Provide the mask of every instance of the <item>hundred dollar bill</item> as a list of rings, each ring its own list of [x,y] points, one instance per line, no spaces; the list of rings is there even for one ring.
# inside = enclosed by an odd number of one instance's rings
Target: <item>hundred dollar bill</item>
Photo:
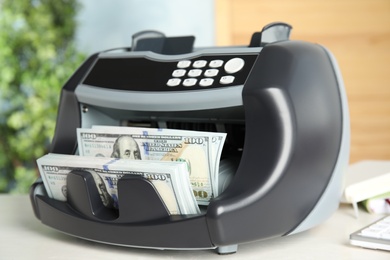
[[[72,171],[80,170],[88,172],[93,176],[98,191],[103,203],[107,207],[111,207],[118,208],[118,204],[123,203],[118,196],[117,183],[120,178],[127,174],[135,175],[139,175],[149,180],[153,185],[160,196],[168,211],[172,215],[198,214],[200,211],[192,192],[188,176],[187,165],[182,162],[158,162],[148,163],[140,161],[134,161],[123,159],[99,158],[70,155],[52,154],[48,154],[38,159],[37,164],[47,192],[50,198],[66,202],[67,196],[66,177]]]
[[[222,151],[224,143],[226,139],[226,133],[197,131],[189,130],[167,129],[143,128],[139,127],[109,126],[98,125],[94,125],[91,129],[105,129],[111,132],[123,133],[128,132],[130,133],[135,131],[140,132],[158,131],[159,133],[163,133],[168,135],[203,136],[207,135],[210,141],[209,148],[209,164],[211,167],[210,172],[212,188],[212,193],[214,197],[218,196],[220,191],[219,186],[219,165]],[[204,183],[196,182],[192,182],[195,194],[201,197],[205,195],[205,191],[203,187],[205,187]],[[198,202],[203,205],[207,205],[207,201],[205,204],[201,199],[198,198]]]
[[[93,125],[91,129],[105,129],[111,132],[116,132],[121,133],[128,132],[132,132],[135,130],[139,132],[148,132],[152,130],[169,135],[202,136],[208,135],[210,141],[209,150],[209,164],[211,167],[210,172],[213,194],[214,197],[218,196],[220,191],[219,176],[219,167],[222,150],[226,139],[226,133],[216,132],[209,132],[189,130],[167,129],[162,129],[135,127],[113,126]],[[193,182],[194,194],[199,194],[200,197],[204,191],[203,187],[205,183]],[[201,201],[200,199],[200,204],[205,204]]]
[[[214,196],[216,191],[214,182],[219,161],[217,157],[222,148],[217,146],[214,150],[213,139],[217,145],[223,146],[224,138],[217,138],[211,134],[204,132],[149,128],[96,126],[91,129],[87,129],[81,128],[77,129],[79,154],[83,156],[111,157],[116,158],[127,158],[135,160],[178,161],[186,161],[190,172],[190,179],[194,195],[199,205],[207,205]]]

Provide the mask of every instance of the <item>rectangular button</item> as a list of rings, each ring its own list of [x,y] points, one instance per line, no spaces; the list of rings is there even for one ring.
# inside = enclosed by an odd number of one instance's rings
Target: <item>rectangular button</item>
[[[181,79],[177,78],[171,78],[173,79],[169,79],[167,83],[167,86],[172,87],[177,86],[181,83]]]
[[[205,79],[201,79],[199,83],[200,86],[204,87],[211,86],[213,83],[214,79],[210,78],[203,78]]]
[[[197,80],[198,79],[190,78],[189,79],[185,79],[183,82],[183,85],[187,87],[192,86],[194,86],[196,84]]]
[[[234,76],[223,76],[222,78],[221,76],[220,83],[223,84],[228,84],[233,83],[233,82],[235,78]]]

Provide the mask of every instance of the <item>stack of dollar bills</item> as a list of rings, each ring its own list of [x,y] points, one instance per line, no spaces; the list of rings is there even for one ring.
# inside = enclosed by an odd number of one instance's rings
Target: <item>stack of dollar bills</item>
[[[102,158],[90,158],[82,156],[55,154],[48,154],[38,159],[37,161],[40,172],[49,197],[62,201],[66,201],[67,195],[66,179],[68,174],[72,171],[82,171],[89,172],[93,177],[103,203],[107,207],[117,208],[121,202],[118,196],[117,185],[118,179],[127,174],[142,176],[151,182],[162,199],[168,211],[172,215],[178,215],[195,214],[199,213],[199,208],[192,193],[189,182],[187,166],[184,162],[179,163],[165,162],[157,162],[133,161],[129,164],[129,160],[122,159]]]
[[[93,176],[103,202],[106,207],[117,207],[120,202],[116,186],[117,180],[126,174],[133,174],[140,175],[151,181],[171,214],[199,214],[199,205],[208,205],[211,199],[218,196],[221,191],[218,182],[220,158],[226,135],[225,133],[204,132],[183,130],[129,127],[94,126],[90,128],[78,128],[77,131],[79,155],[71,155],[49,154],[37,160],[40,172],[46,189],[50,198],[66,201],[66,175],[73,170],[80,169],[90,172]]]

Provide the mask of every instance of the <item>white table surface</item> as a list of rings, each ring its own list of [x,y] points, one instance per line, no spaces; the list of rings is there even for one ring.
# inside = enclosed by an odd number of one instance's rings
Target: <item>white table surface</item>
[[[0,196],[0,260],[27,259],[108,259],[112,260],[129,259],[248,259],[348,259],[390,259],[390,252],[366,249],[349,245],[349,234],[381,217],[380,215],[371,215],[361,210],[358,220],[354,217],[352,207],[344,204],[324,223],[310,230],[295,235],[239,245],[237,253],[225,256],[218,255],[214,250],[186,251],[156,250],[114,246],[88,241],[64,234],[44,225],[34,216],[28,195],[4,195]]]

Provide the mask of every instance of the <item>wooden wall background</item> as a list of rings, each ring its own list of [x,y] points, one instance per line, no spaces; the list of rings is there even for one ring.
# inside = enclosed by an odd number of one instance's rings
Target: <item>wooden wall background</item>
[[[321,44],[327,47],[335,56],[338,61],[343,76],[349,102],[351,126],[351,151],[350,162],[369,159],[390,160],[390,0],[247,0],[215,0],[217,45],[237,45],[248,44],[252,33],[261,30],[263,26],[271,22],[280,21],[287,22],[293,26],[291,39],[303,40]]]

